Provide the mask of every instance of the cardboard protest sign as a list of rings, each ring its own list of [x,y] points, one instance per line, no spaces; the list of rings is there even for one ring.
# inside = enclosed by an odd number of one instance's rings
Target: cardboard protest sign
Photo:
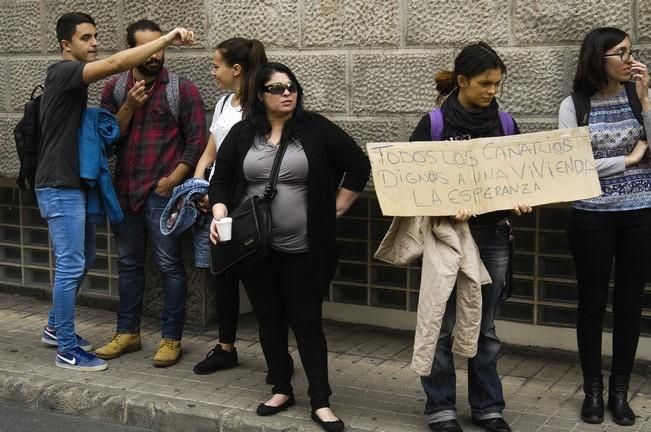
[[[374,185],[384,216],[436,216],[455,215],[459,209],[469,209],[476,214],[513,208],[518,202],[536,205],[590,198],[602,194],[593,157],[588,129],[584,127],[517,135],[457,141],[395,143],[368,143],[367,150],[372,166]]]

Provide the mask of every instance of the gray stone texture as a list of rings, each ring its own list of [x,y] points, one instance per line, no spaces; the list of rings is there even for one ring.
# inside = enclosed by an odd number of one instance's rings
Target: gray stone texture
[[[206,21],[204,11],[204,2],[198,1],[154,0],[140,0],[136,1],[124,1],[124,19],[122,23],[125,29],[131,23],[144,18],[155,21],[161,28],[165,32],[169,31],[178,26],[187,28],[192,30],[198,35],[197,48],[206,47],[210,46],[206,37]],[[120,39],[121,47],[126,46],[125,38]],[[120,35],[126,33],[120,29]]]
[[[409,131],[406,122],[401,118],[377,120],[335,120],[333,121],[350,134],[361,148],[366,152],[366,144],[372,142],[393,142],[406,141],[411,131]]]
[[[29,98],[32,91],[36,85],[43,83],[45,79],[46,69],[48,65],[58,60],[55,56],[48,58],[12,58],[8,60],[8,71],[11,83],[8,87],[10,92],[9,97],[11,112],[22,113],[24,104]]]
[[[400,2],[394,1],[354,0],[305,0],[302,24],[302,47],[328,47],[398,47],[400,43]]]
[[[634,2],[623,0],[616,1],[610,0],[569,0],[545,1],[517,0],[514,3],[513,20],[513,36],[518,44],[531,45],[550,45],[569,42],[580,43],[586,33],[595,27],[608,26],[614,26],[630,33],[633,27],[631,20],[631,6]],[[647,0],[639,0],[640,8],[649,10]],[[643,6],[646,2],[648,6]]]
[[[121,11],[123,2],[119,0],[98,0],[94,1],[88,0],[47,0],[40,2],[45,5],[46,26],[45,30],[45,34],[47,42],[47,50],[53,52],[59,52],[59,47],[56,40],[56,22],[59,16],[66,12],[75,11],[80,11],[90,14],[94,19],[97,25],[98,39],[98,47],[100,51],[100,57],[108,50],[114,50],[123,48],[124,44],[124,36],[118,21],[119,12]]]
[[[212,0],[207,3],[206,15],[208,19],[208,34],[209,46],[214,47],[222,40],[236,36],[259,39],[269,47],[298,47],[299,29],[298,2],[291,0]]]
[[[451,2],[444,0],[409,0],[406,33],[406,41],[408,46],[457,46],[479,40],[483,40],[489,43],[501,44],[508,43],[510,31],[509,8],[509,2],[497,0],[477,0],[469,2]]]
[[[452,60],[451,50],[425,54],[361,54],[353,56],[352,73],[352,102],[353,112],[357,114],[368,113],[421,113],[429,110],[434,106],[435,98],[435,90],[434,73],[441,68],[450,68]]]
[[[16,150],[15,145],[4,145],[0,147],[0,172],[5,173],[10,177],[18,176],[20,166]],[[9,117],[0,117],[0,142],[5,143],[14,143],[13,129],[18,122],[19,118],[14,116]]]
[[[0,6],[0,20],[3,24],[3,30],[0,36],[0,52],[16,53],[25,52],[37,52],[41,50],[40,44],[41,38],[39,1],[5,1]]]
[[[557,115],[559,104],[566,95],[563,91],[565,84],[564,80],[559,72],[563,72],[565,64],[564,50],[554,49],[524,51],[516,50],[501,51],[500,54],[508,68],[508,76],[503,85],[503,92],[500,98],[501,106],[515,115]]]
[[[638,28],[638,37],[640,42],[649,43],[651,40],[651,5],[648,0],[639,0],[637,6]]]
[[[296,76],[304,91],[304,105],[308,110],[331,112],[345,112],[349,95],[348,86],[346,80],[346,59],[344,55],[309,54],[291,55],[275,55],[271,53],[269,57],[270,61],[276,61],[286,64]]]
[[[170,70],[191,81],[198,87],[202,96],[204,104],[207,110],[212,110],[218,97],[218,91],[215,82],[210,73],[211,58],[209,54],[200,55],[197,53],[178,53],[179,50],[173,48],[166,51],[166,65]]]

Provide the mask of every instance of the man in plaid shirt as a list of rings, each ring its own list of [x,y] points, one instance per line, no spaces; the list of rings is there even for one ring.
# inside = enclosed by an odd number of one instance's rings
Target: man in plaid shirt
[[[198,89],[193,83],[163,68],[165,52],[159,51],[151,56],[143,63],[106,83],[102,95],[102,107],[116,114],[122,134],[118,147],[118,156],[114,181],[121,207],[125,214],[125,222],[115,232],[119,258],[119,292],[120,298],[116,333],[108,344],[96,350],[96,355],[106,360],[141,349],[139,330],[143,303],[145,248],[148,236],[151,241],[155,263],[160,273],[164,304],[162,314],[162,339],[153,361],[154,366],[165,367],[177,363],[181,355],[181,340],[184,321],[187,284],[179,235],[162,236],[159,226],[160,216],[169,199],[172,189],[191,175],[207,141],[204,105]],[[157,24],[148,20],[141,20],[127,27],[127,45],[138,46],[161,36],[161,30]]]

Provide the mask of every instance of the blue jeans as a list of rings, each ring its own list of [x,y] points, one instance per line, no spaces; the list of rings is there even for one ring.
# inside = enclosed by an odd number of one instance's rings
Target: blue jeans
[[[47,221],[55,259],[55,271],[52,289],[53,306],[50,310],[48,316],[48,326],[56,330],[59,352],[67,352],[79,346],[75,336],[74,321],[75,303],[76,295],[82,284],[86,272],[93,266],[95,258],[95,226],[86,220],[86,192],[80,189],[72,188],[48,188],[36,188],[36,194],[41,216]]]
[[[151,191],[142,206],[138,211],[125,211],[125,220],[115,233],[118,251],[119,279],[119,309],[117,319],[117,331],[124,333],[138,333],[140,329],[145,283],[144,265],[145,261],[147,238],[151,239],[154,261],[160,274],[164,303],[161,315],[162,325],[162,338],[181,340],[185,314],[185,307],[187,288],[186,275],[182,255],[181,240],[179,235],[164,236],[160,230],[160,217],[169,199]]]
[[[471,226],[473,237],[479,249],[481,258],[489,273],[493,283],[482,286],[482,317],[477,356],[468,360],[468,397],[474,419],[483,419],[501,417],[505,406],[501,382],[497,370],[497,359],[500,349],[500,342],[495,333],[494,318],[506,277],[509,258],[508,229],[506,225]],[[427,397],[425,415],[428,423],[440,422],[456,418],[456,379],[451,336],[455,321],[456,296],[454,291],[447,304],[430,376],[420,378]]]

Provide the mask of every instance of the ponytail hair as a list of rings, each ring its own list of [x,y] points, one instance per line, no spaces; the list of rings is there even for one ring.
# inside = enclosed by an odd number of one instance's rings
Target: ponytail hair
[[[258,39],[230,38],[220,43],[217,47],[227,65],[232,66],[239,64],[242,70],[242,83],[238,97],[242,107],[243,117],[247,116],[251,113],[252,107],[252,95],[256,95],[255,80],[255,76],[258,69],[268,61],[264,46]]]
[[[443,100],[453,91],[456,86],[456,83],[454,79],[453,72],[448,70],[439,70],[435,75],[436,89],[439,94],[437,97],[436,102],[439,106]]]
[[[507,70],[505,65],[500,57],[494,49],[484,42],[479,42],[465,46],[455,59],[453,72],[445,70],[437,72],[435,76],[436,88],[439,93],[437,100],[438,104],[457,87],[458,77],[462,75],[470,79],[490,69],[500,69],[505,79]]]

